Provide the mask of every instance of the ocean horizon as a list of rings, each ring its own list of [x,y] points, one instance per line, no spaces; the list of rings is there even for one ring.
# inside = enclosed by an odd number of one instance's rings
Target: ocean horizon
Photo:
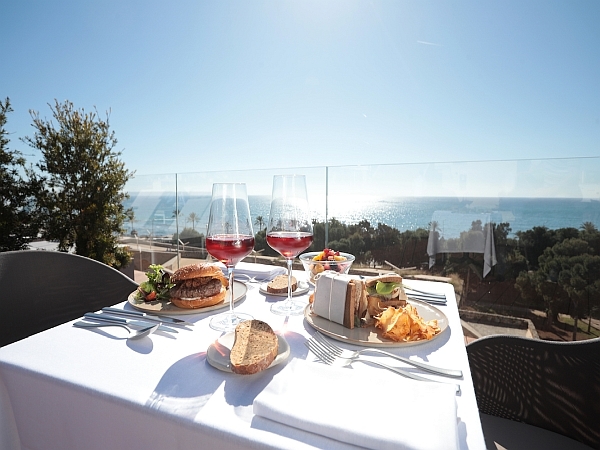
[[[579,229],[586,221],[600,227],[600,200],[565,198],[497,198],[475,197],[466,198],[432,197],[397,197],[381,199],[366,199],[350,202],[339,202],[327,205],[313,205],[313,219],[322,222],[326,217],[330,220],[334,218],[344,224],[355,224],[365,219],[374,227],[381,223],[402,231],[421,229],[427,229],[434,220],[442,236],[449,238],[458,237],[461,231],[467,231],[474,220],[497,223],[509,223],[512,236],[518,231],[525,231],[537,226],[544,226],[550,229],[557,229],[570,227]],[[184,227],[194,228],[203,234],[206,229],[211,199],[209,195],[179,195],[177,199],[174,193],[157,194],[139,193],[130,193],[130,198],[123,203],[126,209],[132,208],[135,216],[133,226],[140,235],[166,236],[175,234],[177,223],[181,231]],[[249,196],[250,211],[256,228],[260,216],[265,226],[269,216],[270,196]],[[176,210],[181,211],[176,221]],[[190,216],[193,212],[195,219],[193,223]]]

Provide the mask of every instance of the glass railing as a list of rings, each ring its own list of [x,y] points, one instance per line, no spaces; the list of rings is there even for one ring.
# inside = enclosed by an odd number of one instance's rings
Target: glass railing
[[[281,263],[265,242],[264,231],[269,214],[272,177],[276,174],[299,173],[306,175],[315,233],[312,251],[328,247],[354,254],[357,258],[352,270],[370,273],[394,270],[407,276],[442,276],[453,283],[460,297],[462,311],[525,318],[535,321],[535,331],[541,336],[552,333],[558,338],[570,339],[577,316],[582,338],[596,333],[592,318],[600,314],[600,233],[600,158],[567,158],[562,159],[319,167],[137,176],[125,187],[130,196],[125,206],[133,212],[126,226],[127,232],[121,239],[133,250],[135,270],[143,271],[152,263],[175,269],[193,260],[207,258],[203,240],[206,229],[212,184],[216,182],[246,182],[248,190],[251,213],[257,235],[255,251],[250,258],[262,262]],[[527,333],[532,334],[531,322],[527,322]]]

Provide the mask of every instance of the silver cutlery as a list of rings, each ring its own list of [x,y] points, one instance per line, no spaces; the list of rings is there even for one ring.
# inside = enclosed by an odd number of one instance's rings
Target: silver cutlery
[[[84,313],[84,319],[90,320],[103,323],[113,323],[136,327],[140,327],[144,328],[155,324],[158,326],[158,330],[168,332],[174,333],[178,333],[177,329],[171,328],[166,326],[161,323],[152,322],[144,320],[138,320],[118,317],[103,313]]]
[[[103,307],[102,311],[113,315],[117,315],[130,317],[135,318],[142,320],[158,322],[167,323],[174,325],[193,326],[194,324],[190,322],[180,319],[161,315],[153,315],[138,311],[123,310],[123,309],[108,307]]]
[[[443,383],[448,384],[442,381],[434,380],[417,375],[399,368],[390,366],[371,360],[360,359],[359,357],[350,358],[346,358],[334,355],[314,339],[310,338],[304,343],[315,356],[325,364],[340,367],[350,367],[355,362],[362,362],[368,364],[372,364],[388,370],[407,378],[419,381]],[[457,393],[460,393],[460,385],[454,385]]]
[[[405,292],[408,297],[413,299],[426,302],[435,305],[445,306],[447,304],[447,300],[445,294],[439,294],[417,290],[403,284],[404,289],[405,287]]]
[[[446,300],[439,300],[432,298],[428,297],[424,297],[407,293],[407,297],[410,299],[418,300],[419,301],[426,302],[426,303],[438,306],[446,306],[447,304]]]
[[[418,361],[415,361],[408,358],[393,354],[377,348],[366,348],[355,351],[344,349],[340,347],[328,340],[322,335],[320,333],[316,333],[313,338],[320,343],[333,354],[341,357],[354,358],[358,357],[363,353],[370,352],[382,354],[431,373],[438,375],[456,378],[462,378],[463,374],[462,371],[458,370],[442,368]]]
[[[416,295],[425,296],[442,300],[446,300],[446,298],[445,294],[434,293],[418,290],[410,287],[405,284],[403,284],[405,291],[407,290],[411,291]],[[407,293],[407,295],[411,295],[409,294]]]
[[[131,340],[140,339],[156,331],[159,327],[159,324],[153,324],[144,328],[134,330],[125,325],[116,323],[92,323],[83,321],[80,321],[73,323],[73,326],[80,328],[114,327],[117,326],[125,329],[131,334],[126,338]]]
[[[275,276],[266,277],[266,278],[260,275],[256,275],[252,277],[249,275],[245,274],[241,273],[243,274],[234,274],[234,280],[237,281],[245,283],[261,283],[268,282],[275,278]]]

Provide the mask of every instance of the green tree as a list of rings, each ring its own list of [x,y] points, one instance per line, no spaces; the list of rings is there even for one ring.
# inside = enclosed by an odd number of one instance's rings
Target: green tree
[[[429,229],[432,234],[432,238],[437,242],[440,238],[440,233],[443,232],[438,221],[431,221],[429,224]]]
[[[600,254],[600,233],[594,224],[590,222],[585,222],[580,228],[580,232],[579,237],[587,242],[589,246],[593,249],[593,254]]]
[[[349,236],[348,240],[349,244],[349,253],[354,254],[357,259],[364,260],[365,243],[363,239],[360,234],[356,232]]]
[[[44,186],[37,195],[37,205],[41,218],[43,236],[47,239],[58,241],[59,250],[67,251],[73,247],[77,254],[97,260],[117,268],[127,265],[131,258],[129,252],[118,244],[118,235],[123,232],[123,224],[127,218],[122,201],[129,197],[123,191],[125,184],[133,175],[119,158],[122,152],[114,151],[117,141],[109,126],[108,113],[105,121],[100,119],[96,113],[85,113],[83,109],[77,110],[69,100],[61,104],[56,100],[54,106],[49,105],[55,122],[40,118],[39,113],[30,110],[35,134],[22,140],[34,148],[41,151],[42,157],[35,167],[40,171],[29,170],[30,178]]]
[[[529,265],[529,269],[534,270],[538,268],[538,260],[546,248],[551,247],[558,242],[556,236],[556,232],[544,226],[535,226],[531,229],[522,232],[520,231],[516,233],[523,248],[524,253]]]
[[[7,120],[7,114],[13,111],[10,105],[10,101],[7,97],[4,102],[0,101],[0,251],[21,250],[27,248],[29,242],[38,235],[34,220],[32,204],[34,200],[32,194],[37,188],[27,181],[23,179],[21,175],[25,169],[25,160],[20,152],[9,150],[8,146],[9,142],[8,133],[5,128]]]
[[[325,222],[320,222],[315,219],[312,221],[313,227],[313,242],[310,247],[308,251],[322,251],[325,247]]]
[[[328,226],[328,242],[338,241],[348,236],[348,231],[346,225],[335,218],[330,218]],[[333,244],[327,244],[327,246],[333,248]],[[337,250],[336,248],[333,249]]]
[[[268,244],[266,240],[266,229],[262,229],[255,233],[255,243],[254,250],[257,252],[262,251],[262,256],[278,256],[279,253],[272,249]]]
[[[383,264],[386,260],[392,262],[400,250],[398,246],[401,242],[400,232],[396,229],[385,224],[379,223],[373,234],[371,253],[373,258],[376,263]]]
[[[263,230],[265,226],[265,222],[263,216],[260,215],[256,217],[254,224],[258,226],[258,231],[259,231]]]
[[[594,223],[587,221],[589,222],[584,222],[580,227],[581,230],[585,233],[591,234],[596,233],[598,232],[597,228]]]
[[[191,212],[188,217],[188,219],[192,224],[192,229],[195,230],[195,222],[199,220],[199,218],[197,214],[193,212]]]
[[[593,254],[593,250],[586,241],[578,238],[568,238],[545,250],[539,259],[539,270],[547,280],[558,283],[568,295],[572,305],[571,314],[574,320],[573,339],[575,341],[579,317],[594,306],[589,303],[590,298],[597,301],[600,290],[600,256]]]
[[[544,325],[545,330],[551,330],[553,325],[558,319],[558,313],[562,311],[568,312],[568,295],[556,279],[552,280],[545,271],[541,269],[536,271],[527,271],[523,270],[517,277],[515,286],[520,291],[523,298],[531,301],[535,304],[540,298],[543,303],[545,308],[546,318]]]
[[[577,324],[580,315],[590,308],[589,299],[597,299],[600,292],[600,256],[592,254],[593,250],[588,245],[586,241],[576,238],[569,238],[554,246],[551,251],[554,257],[560,264],[560,271],[558,275],[558,282],[568,294],[573,306],[573,317],[574,321],[573,340],[576,340]]]
[[[185,227],[181,232],[179,236],[181,240],[182,239],[186,239],[195,238],[203,236],[203,235],[193,228]]]
[[[346,238],[341,238],[340,240],[332,241],[329,242],[328,247],[337,251],[348,253],[350,253],[350,243],[348,239]]]
[[[125,213],[127,219],[130,223],[131,229],[131,233],[133,236],[134,232],[134,228],[135,214],[133,209],[131,208],[130,208],[126,210]]]

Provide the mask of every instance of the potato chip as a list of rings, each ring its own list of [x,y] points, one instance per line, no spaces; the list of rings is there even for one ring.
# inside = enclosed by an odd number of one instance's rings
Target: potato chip
[[[375,326],[382,330],[382,336],[391,340],[400,342],[401,341],[405,342],[431,339],[441,331],[438,325],[437,320],[425,321],[420,317],[416,308],[409,304],[404,307],[400,307],[397,309],[393,307],[389,307],[375,318],[376,322]]]

